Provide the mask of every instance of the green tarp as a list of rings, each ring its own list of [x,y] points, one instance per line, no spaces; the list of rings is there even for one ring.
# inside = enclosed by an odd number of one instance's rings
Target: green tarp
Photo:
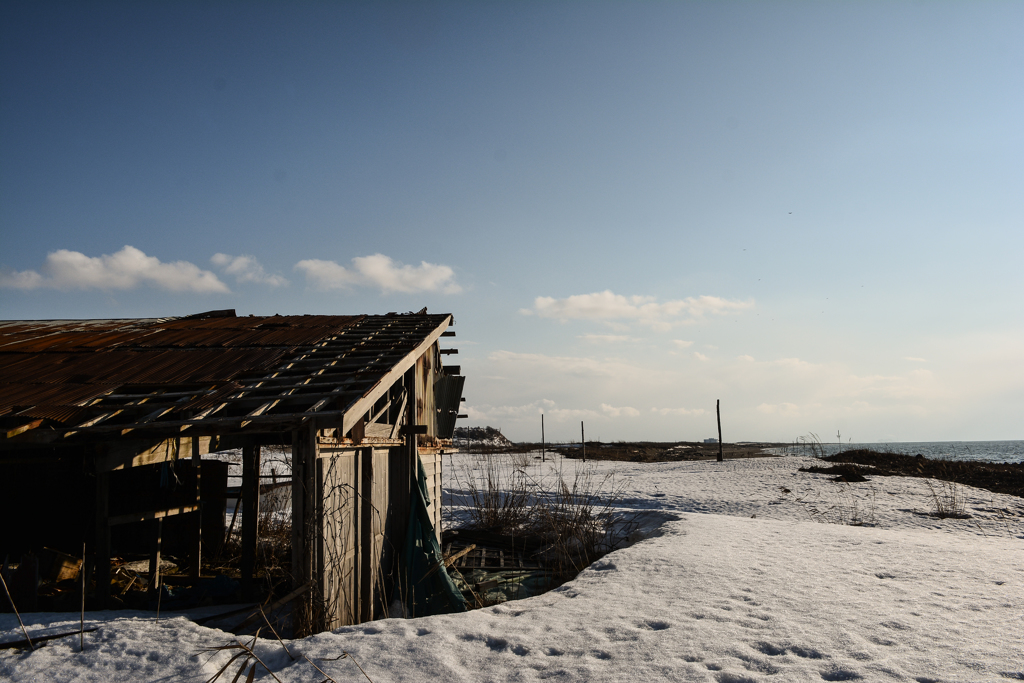
[[[411,617],[417,617],[445,613],[467,611],[466,600],[445,569],[442,552],[429,517],[430,498],[425,471],[421,460],[417,457],[418,473],[418,484],[411,494],[409,526],[407,530],[405,550],[403,555],[402,590],[407,613]]]

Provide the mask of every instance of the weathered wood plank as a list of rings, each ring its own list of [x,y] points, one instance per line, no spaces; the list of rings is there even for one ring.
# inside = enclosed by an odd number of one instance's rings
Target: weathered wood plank
[[[131,523],[150,521],[183,514],[186,514],[199,511],[199,505],[195,504],[160,510],[130,513],[109,517],[107,524],[109,526],[116,526]]]

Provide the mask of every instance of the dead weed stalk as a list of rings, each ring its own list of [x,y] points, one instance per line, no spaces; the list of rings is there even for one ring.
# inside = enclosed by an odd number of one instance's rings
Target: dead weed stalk
[[[966,519],[971,517],[966,511],[966,499],[961,486],[957,482],[942,481],[940,486],[936,487],[930,480],[925,480],[932,499],[933,510],[931,516],[943,519]]]
[[[870,499],[868,504],[863,504],[849,483],[837,483],[837,488],[835,493],[826,497],[827,499],[808,500],[808,494],[796,499],[805,509],[812,521],[822,523],[855,526],[874,526],[876,521],[876,490],[872,486],[870,490]]]
[[[478,474],[465,467],[465,489],[469,505],[470,526],[508,536],[533,538],[543,546],[536,556],[553,571],[555,585],[572,578],[595,560],[620,546],[635,527],[636,512],[625,515],[615,507],[623,492],[611,473],[599,478],[593,465],[578,464],[571,477],[565,477],[561,471],[547,475],[530,473],[527,466],[531,461],[513,457],[509,462],[500,456],[486,456],[482,472]]]

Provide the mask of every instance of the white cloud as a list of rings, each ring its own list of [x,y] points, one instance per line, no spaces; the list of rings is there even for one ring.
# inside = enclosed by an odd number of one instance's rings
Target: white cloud
[[[699,352],[695,351],[693,354],[695,358],[696,358],[701,361],[706,361],[708,360],[708,356]]]
[[[345,289],[357,286],[377,287],[384,293],[398,292],[409,293],[424,291],[441,291],[445,293],[458,293],[462,288],[454,282],[454,270],[448,266],[433,264],[424,261],[418,266],[404,265],[397,263],[387,256],[379,253],[374,255],[353,258],[351,269],[329,260],[311,259],[298,262],[295,268],[304,272],[309,285],[320,290]]]
[[[248,255],[233,256],[222,253],[217,253],[211,258],[211,262],[222,269],[226,273],[235,277],[238,283],[253,283],[266,284],[273,287],[284,286],[290,284],[287,279],[279,275],[268,274],[263,267],[254,256]]]
[[[680,349],[687,348],[691,347],[694,343],[693,341],[689,341],[674,339],[676,340],[672,340],[673,344]]]
[[[578,338],[593,342],[613,343],[626,342],[630,342],[641,341],[637,338],[624,335],[609,335],[587,334],[578,336]]]
[[[79,252],[62,249],[49,253],[39,273],[33,270],[0,272],[0,286],[11,288],[28,289],[46,288],[64,290],[81,289],[128,290],[145,285],[172,292],[229,293],[228,287],[214,274],[186,261],[164,262],[133,247],[127,245],[114,254],[90,257]]]
[[[678,415],[682,416],[689,415],[704,415],[709,413],[704,409],[671,408],[651,408],[651,412],[662,415]]]
[[[741,355],[737,357],[737,361],[738,360],[746,362],[755,362],[755,358],[749,355]]]
[[[606,291],[572,296],[562,299],[541,296],[535,299],[533,309],[522,309],[520,313],[537,315],[541,317],[558,319],[563,322],[574,319],[586,319],[607,321],[616,320],[634,320],[658,330],[666,330],[677,324],[699,320],[707,314],[724,315],[751,308],[754,301],[734,301],[707,295],[658,303],[653,296],[625,296]]]
[[[505,420],[520,421],[526,419],[535,419],[539,430],[539,416],[543,414],[548,419],[560,422],[596,417],[597,413],[593,410],[558,408],[554,401],[547,399],[542,399],[525,404],[511,406],[507,405],[497,406],[485,404],[477,406],[466,405],[464,408],[469,420],[479,422]]]
[[[611,417],[620,417],[624,416],[631,417],[636,417],[640,415],[640,411],[632,407],[627,406],[621,407],[614,407],[608,404],[602,403],[600,407],[603,413]]]
[[[757,406],[756,410],[762,413],[772,415],[779,415],[789,417],[801,416],[801,411],[799,406],[792,403],[784,402],[779,404],[771,404],[763,403]]]
[[[515,369],[515,374],[528,377],[552,379],[567,376],[590,378],[609,378],[627,382],[648,374],[639,366],[611,358],[598,359],[585,357],[551,356],[544,354],[520,353],[501,350],[490,353],[487,359],[499,363],[512,365]],[[561,378],[554,380],[561,383]]]

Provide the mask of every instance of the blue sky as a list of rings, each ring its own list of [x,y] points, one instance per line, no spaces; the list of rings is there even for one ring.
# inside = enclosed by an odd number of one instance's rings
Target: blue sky
[[[516,3],[79,3],[7,2],[0,9],[0,311],[4,319],[162,316],[233,307],[241,314],[429,311],[454,313],[470,423],[500,426],[512,439],[539,439],[539,414],[544,411],[549,439],[574,439],[582,419],[593,438],[671,440],[713,436],[715,399],[722,399],[725,439],[791,439],[809,432],[862,440],[1024,439],[1024,274],[1024,5],[1017,3],[780,2]]]

